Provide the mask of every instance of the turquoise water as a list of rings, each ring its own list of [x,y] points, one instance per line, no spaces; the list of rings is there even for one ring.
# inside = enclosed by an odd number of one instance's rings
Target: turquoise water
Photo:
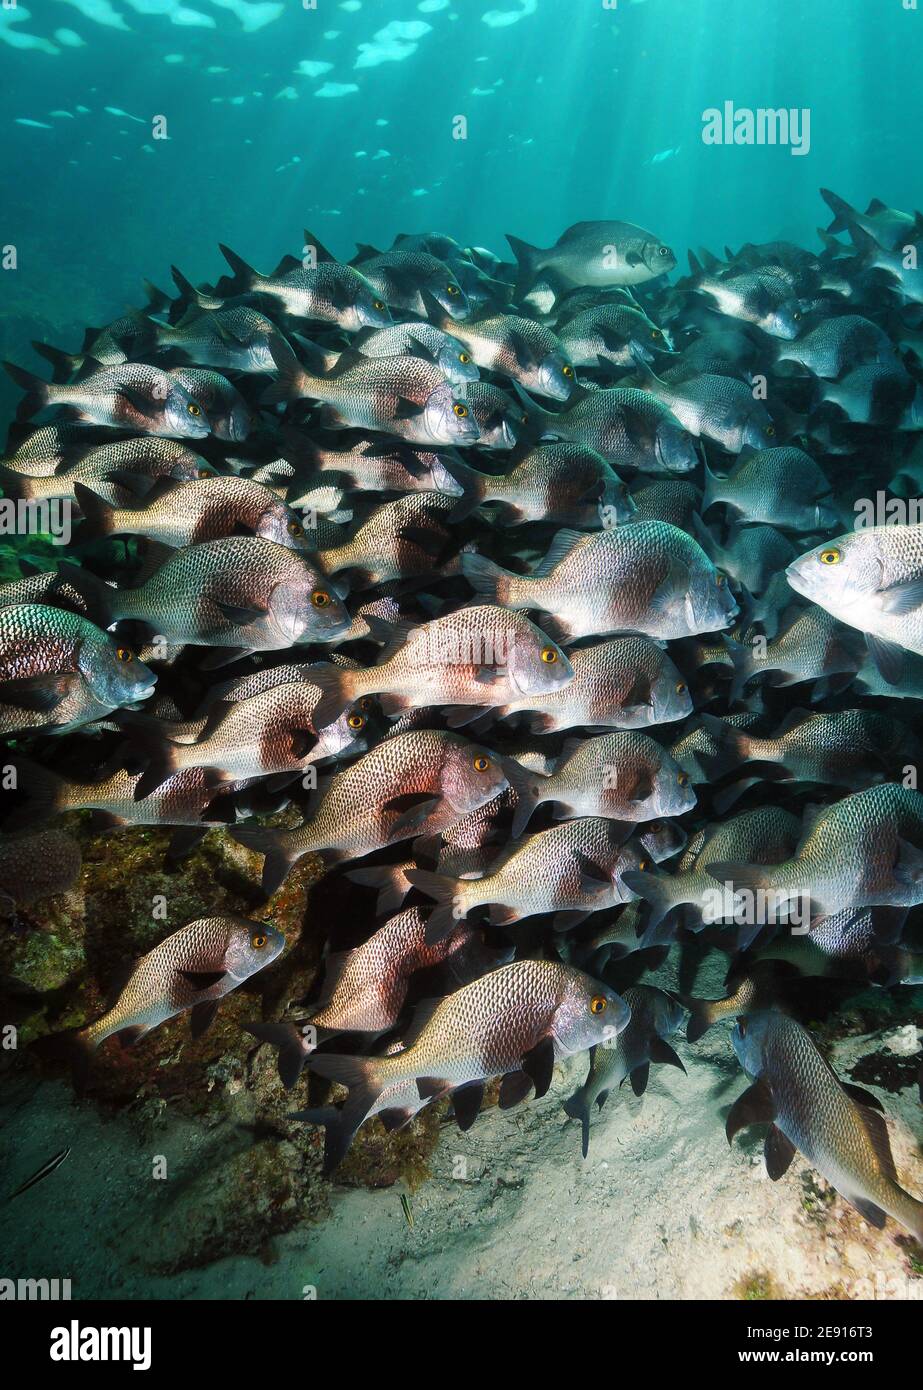
[[[872,194],[899,208],[918,205],[923,94],[919,81],[923,14],[898,0],[621,0],[611,9],[598,0],[317,0],[316,10],[293,3],[192,0],[43,0],[0,9],[0,153],[5,191],[2,241],[18,247],[19,272],[2,276],[3,307],[18,320],[7,328],[6,355],[27,349],[30,309],[59,319],[65,343],[108,309],[140,301],[140,278],[166,282],[173,261],[193,277],[213,278],[224,268],[214,244],[222,239],[263,270],[299,246],[304,224],[341,254],[351,255],[355,240],[386,246],[399,231],[441,230],[506,255],[505,231],[545,245],[578,218],[619,217],[651,228],[684,258],[686,248],[789,236],[811,245],[815,225],[829,221],[816,189],[823,184],[863,206]],[[730,99],[738,106],[810,108],[811,144],[803,157],[783,147],[705,146],[701,113]],[[453,119],[467,117],[467,140],[453,140]],[[168,139],[152,139],[152,121],[164,116]]]

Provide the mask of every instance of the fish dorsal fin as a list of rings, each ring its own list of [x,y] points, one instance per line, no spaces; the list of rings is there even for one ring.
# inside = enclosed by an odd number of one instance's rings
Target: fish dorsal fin
[[[886,204],[881,200],[873,197],[870,201],[866,210],[866,215],[873,215],[881,212],[886,211]]]
[[[418,626],[412,621],[405,619],[392,622],[375,615],[367,614],[365,618],[371,639],[382,644],[376,665],[380,665],[387,661],[398,651],[404,647]]]
[[[587,533],[571,529],[561,529],[554,537],[548,550],[539,565],[533,572],[531,577],[538,578],[546,577],[560,562],[568,556],[578,543],[585,541],[589,538]]]
[[[772,736],[775,740],[780,738],[812,716],[813,711],[800,707],[789,710]]]
[[[305,247],[313,247],[316,253],[317,264],[329,263],[338,264],[338,258],[332,254],[326,246],[316,237],[309,230],[305,229],[303,233],[304,243]],[[303,263],[298,262],[299,266]]]

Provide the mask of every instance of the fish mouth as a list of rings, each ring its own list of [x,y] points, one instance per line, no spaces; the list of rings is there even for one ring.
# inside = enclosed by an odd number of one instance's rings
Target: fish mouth
[[[784,572],[786,580],[791,588],[804,597],[811,599],[811,593],[800,568],[800,560],[796,560],[789,565]]]

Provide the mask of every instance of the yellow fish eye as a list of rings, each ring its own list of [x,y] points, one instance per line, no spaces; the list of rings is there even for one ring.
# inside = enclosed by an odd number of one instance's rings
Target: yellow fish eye
[[[802,315],[800,311],[795,311],[792,316],[793,321],[798,322],[802,319]]]
[[[204,479],[212,476],[210,470],[204,467],[197,469],[197,475],[199,479]]]
[[[476,771],[481,772],[487,771],[491,766],[491,761],[485,754],[477,754],[473,759],[473,766]]]
[[[651,332],[651,336],[652,340],[657,341],[661,340],[663,336],[662,332],[658,329],[654,328]]]
[[[684,771],[680,771],[677,776],[677,781],[680,786],[683,787],[687,786],[689,781],[689,775]]]
[[[289,522],[287,528],[288,534],[294,538],[299,538],[304,536],[304,528],[295,520]]]
[[[549,664],[553,664],[557,662],[558,658],[557,652],[554,647],[544,647],[541,653],[541,658],[544,663]]]
[[[373,308],[377,311],[382,311],[385,309],[385,305],[383,301],[377,299],[373,301]]]
[[[366,720],[363,714],[354,711],[348,718],[347,722],[349,727],[354,730],[360,730],[365,726]]]
[[[250,939],[250,943],[253,948],[259,950],[266,946],[268,942],[268,936],[261,933],[254,933]]]
[[[459,287],[452,283],[449,283],[446,287],[446,293],[450,296],[457,296],[460,292]]]
[[[839,548],[829,548],[820,552],[818,557],[821,563],[828,566],[838,564],[842,558]]]
[[[331,598],[329,593],[321,589],[315,589],[311,595],[311,602],[315,608],[324,608],[331,603]]]
[[[608,1001],[605,996],[599,995],[594,995],[590,1002],[590,1009],[591,1013],[598,1016],[605,1012],[608,1006]]]
[[[463,364],[467,364],[471,360],[469,354],[466,352],[461,352],[458,356],[458,360]]]
[[[684,694],[687,690],[687,684],[681,681],[676,684],[675,689],[676,693],[680,695]]]
[[[466,406],[459,402],[456,402],[453,407],[455,415],[459,418],[465,418],[468,414],[468,410]]]
[[[574,374],[573,367],[568,364],[565,364],[562,369],[562,374],[567,378],[571,378]]]
[[[187,411],[191,416],[196,417],[202,413],[201,408],[196,402],[190,402],[187,406]]]
[[[117,647],[117,656],[118,660],[126,664],[132,662],[134,658],[132,651],[126,647]]]
[[[726,583],[726,575],[720,571],[716,571],[716,583],[718,588],[721,589],[725,587]]]
[[[649,867],[650,861],[646,857],[642,857],[638,863],[638,869],[641,871],[646,871]]]

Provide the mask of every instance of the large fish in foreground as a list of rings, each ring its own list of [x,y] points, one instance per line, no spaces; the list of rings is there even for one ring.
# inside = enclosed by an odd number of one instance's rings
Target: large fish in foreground
[[[864,632],[871,654],[886,682],[898,684],[903,668],[903,650],[923,655],[923,524],[872,526],[842,536],[809,551],[787,567],[786,576],[791,587],[839,620]]]
[[[731,1037],[736,1054],[754,1084],[734,1103],[725,1126],[728,1139],[750,1124],[770,1123],[764,1149],[768,1176],[775,1181],[785,1175],[797,1150],[871,1225],[882,1229],[889,1214],[919,1241],[923,1241],[923,1203],[899,1186],[886,1123],[876,1096],[852,1084],[840,1082],[808,1032],[793,1020],[777,1013],[765,1012],[739,1021]]]
[[[425,1011],[406,1050],[384,1058],[315,1053],[308,1060],[308,1069],[349,1088],[349,1096],[341,1115],[341,1143],[330,1157],[335,1165],[384,1091],[397,1083],[414,1082],[421,1099],[437,1098],[452,1092],[457,1120],[464,1130],[477,1118],[486,1079],[503,1076],[499,1102],[503,1109],[524,1098],[534,1084],[537,1098],[548,1092],[555,1062],[617,1035],[628,1023],[631,1011],[618,994],[573,968],[549,961],[523,960],[504,965],[441,1000],[431,1012]]]
[[[389,642],[378,665],[365,669],[320,664],[313,674],[323,693],[317,709],[320,721],[331,723],[346,706],[370,694],[385,694],[388,710],[449,706],[450,723],[468,722],[479,709],[529,695],[541,695],[564,688],[573,674],[566,653],[523,615],[511,613],[492,604],[462,609],[414,627],[395,627],[372,621],[372,632]]]
[[[593,1048],[588,1079],[564,1104],[565,1113],[571,1118],[580,1119],[582,1126],[582,1150],[584,1159],[588,1156],[591,1109],[594,1102],[601,1110],[612,1091],[617,1090],[628,1076],[635,1095],[641,1095],[646,1090],[651,1063],[669,1064],[685,1072],[685,1066],[667,1039],[679,1026],[683,1012],[682,1007],[666,993],[652,986],[640,984],[627,987],[622,996],[631,1011],[631,1018],[627,1026],[616,1038]]]
[[[156,677],[134,654],[84,618],[64,610],[36,604],[22,604],[0,609],[0,733],[7,735],[38,729],[61,731],[84,725],[119,707],[144,699],[152,693]]]
[[[440,832],[490,800],[509,784],[497,757],[484,748],[458,736],[438,730],[411,730],[388,739],[356,762],[333,776],[308,819],[294,830],[235,829],[234,839],[265,856],[262,880],[265,893],[274,892],[296,862],[306,854],[323,852],[326,859],[357,858],[403,839]]]
[[[738,608],[724,580],[695,539],[669,524],[655,521],[632,523],[591,534],[568,530],[559,531],[539,568],[529,575],[513,574],[485,556],[466,552],[462,557],[462,572],[476,590],[505,607],[540,610],[554,618],[557,633],[566,641],[589,635],[634,632],[664,640],[727,628]]]
[[[136,1042],[157,1026],[183,1012],[191,1011],[192,1035],[198,1038],[212,1022],[221,999],[279,956],[285,945],[284,935],[270,924],[230,915],[217,915],[189,922],[140,959],[114,1005],[102,1017],[73,1034],[75,1083],[80,1090],[86,1079],[90,1057],[105,1039],[118,1033],[126,1044]]]
[[[541,249],[507,233],[507,238],[518,264],[517,294],[541,279],[563,288],[586,286],[640,285],[673,269],[677,262],[672,250],[651,233],[633,224],[610,220],[578,222],[561,234],[556,243],[548,249]]]

